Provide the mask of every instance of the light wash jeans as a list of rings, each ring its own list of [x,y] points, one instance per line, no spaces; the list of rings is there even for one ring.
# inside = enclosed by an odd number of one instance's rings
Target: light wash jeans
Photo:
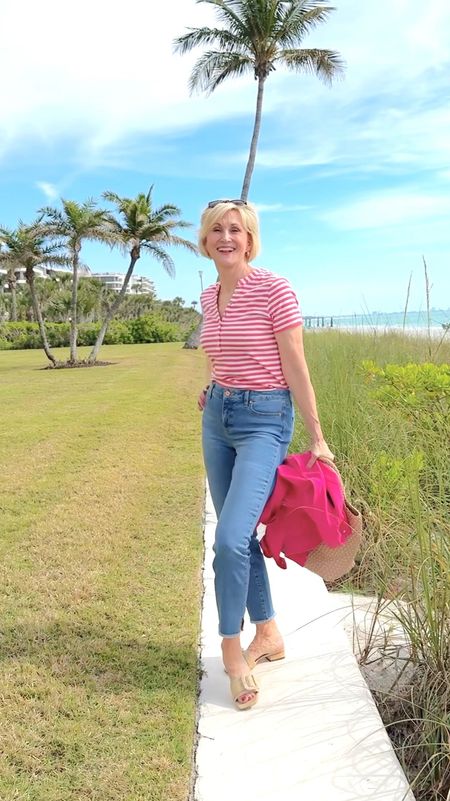
[[[274,614],[267,571],[255,530],[264,506],[274,486],[277,466],[284,460],[293,432],[294,416],[292,400],[288,389],[261,391],[226,388],[213,383],[208,390],[203,414],[202,435],[204,460],[211,494],[218,521],[215,535],[214,554],[215,591],[219,618],[219,634],[223,637],[239,636],[246,606],[252,623],[263,623],[273,618]]]

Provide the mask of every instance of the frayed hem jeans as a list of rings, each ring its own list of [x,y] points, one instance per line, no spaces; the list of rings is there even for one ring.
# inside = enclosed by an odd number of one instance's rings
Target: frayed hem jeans
[[[219,634],[223,637],[235,637],[239,634],[246,607],[252,623],[263,623],[273,618],[274,614],[267,571],[256,533],[256,527],[266,502],[274,487],[277,467],[285,458],[293,434],[294,413],[290,391],[286,389],[261,391],[227,388],[214,383],[208,389],[203,415],[202,438],[204,460],[210,490],[217,517],[213,565],[215,577],[215,589],[219,620]]]

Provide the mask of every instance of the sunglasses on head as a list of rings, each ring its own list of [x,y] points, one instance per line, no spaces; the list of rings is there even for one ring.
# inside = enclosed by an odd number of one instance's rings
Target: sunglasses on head
[[[209,202],[207,208],[213,208],[219,204],[228,203],[233,204],[239,206],[247,206],[247,201],[240,199],[217,199]]]

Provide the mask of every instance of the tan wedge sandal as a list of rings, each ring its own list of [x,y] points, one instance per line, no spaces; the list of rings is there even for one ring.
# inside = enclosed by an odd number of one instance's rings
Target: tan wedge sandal
[[[237,709],[242,710],[248,709],[255,705],[258,699],[259,687],[253,675],[250,673],[243,677],[230,677],[230,686],[232,697]],[[254,697],[249,700],[244,702],[240,702],[239,699],[243,694],[252,694]]]
[[[256,658],[251,655],[248,649],[243,652],[244,657],[247,662],[251,671],[255,666],[261,662],[266,661],[272,662],[279,661],[285,658],[285,652],[284,648],[276,652],[269,652],[261,654]]]

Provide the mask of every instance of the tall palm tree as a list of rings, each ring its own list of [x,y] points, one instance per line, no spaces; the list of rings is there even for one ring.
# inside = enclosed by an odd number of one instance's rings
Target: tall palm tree
[[[69,362],[74,364],[77,360],[78,310],[78,276],[80,253],[83,240],[92,240],[111,243],[111,234],[108,224],[108,216],[106,210],[98,209],[95,201],[89,200],[81,204],[74,201],[62,199],[62,210],[51,207],[46,207],[40,210],[44,217],[45,230],[48,236],[63,239],[68,250],[72,269],[71,321],[70,332],[70,355]]]
[[[104,198],[116,206],[117,216],[110,214],[110,228],[114,242],[124,251],[129,253],[130,259],[129,265],[122,288],[108,309],[95,344],[88,358],[89,363],[95,362],[109,324],[120,305],[124,297],[137,260],[141,257],[141,251],[150,254],[160,262],[168,274],[173,276],[175,272],[173,260],[164,248],[168,246],[181,246],[197,254],[197,247],[191,242],[173,233],[174,229],[190,227],[191,224],[179,218],[181,210],[173,204],[166,204],[157,208],[153,208],[151,195],[153,187],[146,194],[140,193],[133,199],[121,197],[112,191],[103,193]]]
[[[207,49],[195,64],[190,79],[190,91],[201,90],[211,93],[227,78],[253,72],[258,85],[255,119],[249,155],[240,198],[247,201],[254,166],[261,122],[265,83],[270,73],[279,65],[298,72],[314,73],[327,84],[343,73],[344,65],[338,53],[327,49],[307,49],[299,47],[306,35],[318,25],[326,21],[334,9],[318,0],[195,0],[215,7],[221,27],[214,28],[206,27],[189,29],[187,33],[175,40],[175,49],[183,54],[199,46],[215,49]]]
[[[40,225],[41,219],[30,225],[25,225],[21,220],[16,230],[0,226],[0,241],[3,245],[0,257],[2,262],[12,269],[25,268],[25,277],[30,290],[34,315],[35,319],[38,323],[43,346],[46,355],[52,365],[56,367],[57,361],[50,348],[47,336],[41,308],[35,287],[35,268],[43,266],[50,266],[67,265],[67,259],[59,252],[62,246],[60,242],[48,242],[47,238]]]

